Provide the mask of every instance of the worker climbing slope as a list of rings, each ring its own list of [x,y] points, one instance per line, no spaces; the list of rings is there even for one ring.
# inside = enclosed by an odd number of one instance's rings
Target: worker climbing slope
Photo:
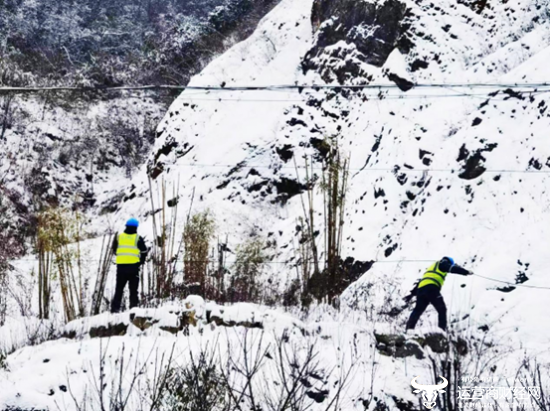
[[[130,297],[130,308],[136,307],[139,303],[138,291],[139,279],[140,275],[139,273],[141,265],[145,262],[148,250],[142,237],[137,234],[137,230],[139,223],[137,219],[131,217],[126,224],[125,230],[116,237],[113,243],[113,250],[116,256],[117,271],[116,286],[115,294],[112,301],[111,310],[114,313],[119,312],[125,286],[128,282]]]
[[[473,273],[455,264],[453,259],[449,257],[444,257],[439,261],[431,265],[420,280],[415,290],[417,299],[415,307],[406,325],[407,330],[414,329],[420,317],[431,303],[437,311],[439,318],[438,325],[441,329],[446,330],[447,324],[447,310],[441,291],[443,284],[448,273],[463,275],[473,275]]]

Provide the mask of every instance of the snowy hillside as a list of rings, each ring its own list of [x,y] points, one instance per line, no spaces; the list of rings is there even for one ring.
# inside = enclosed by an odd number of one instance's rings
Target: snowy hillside
[[[135,370],[155,356],[157,363],[175,353],[178,365],[189,364],[204,346],[216,347],[219,364],[231,359],[230,345],[242,347],[244,335],[276,348],[281,338],[303,362],[312,343],[324,371],[319,378],[314,371],[301,383],[312,409],[423,410],[418,396],[411,391],[410,380],[417,375],[427,384],[435,384],[437,373],[461,368],[462,376],[496,379],[533,376],[532,367],[535,362],[543,368],[541,385],[547,388],[550,334],[544,311],[550,290],[550,278],[546,272],[547,219],[550,200],[549,96],[550,18],[545,0],[527,0],[487,2],[444,0],[434,4],[419,0],[282,0],[259,24],[252,36],[230,48],[190,81],[190,86],[221,87],[217,90],[188,89],[180,95],[160,122],[147,164],[136,171],[119,199],[109,185],[97,193],[97,203],[114,205],[106,213],[97,208],[87,209],[88,231],[97,235],[135,215],[141,222],[140,232],[150,239],[158,236],[153,219],[164,218],[164,206],[172,213],[176,203],[181,210],[170,234],[179,237],[188,217],[187,211],[210,210],[216,220],[216,238],[227,239],[229,276],[237,247],[251,237],[263,241],[268,258],[261,280],[262,301],[275,301],[276,308],[241,303],[224,309],[247,318],[247,325],[204,319],[174,336],[161,330],[165,319],[142,332],[131,325],[127,312],[116,317],[102,314],[89,320],[96,328],[123,321],[124,333],[96,339],[87,331],[68,336],[58,332],[42,337],[51,341],[21,349],[8,356],[0,378],[0,402],[10,409],[77,409],[98,404],[108,389],[124,391],[130,410],[153,409],[151,389],[161,376],[155,364],[134,379]],[[360,277],[341,294],[339,310],[314,304],[305,312],[295,307],[283,314],[282,297],[300,275],[309,172],[322,176],[323,140],[334,135],[350,160],[341,256]],[[449,276],[442,291],[448,307],[452,349],[439,350],[420,339],[405,344],[404,355],[387,352],[393,333],[402,333],[412,307],[401,300],[427,267],[446,254],[477,275],[471,277]],[[267,409],[286,409],[270,405],[279,382],[277,375],[285,367],[266,366],[257,388]],[[242,90],[232,86],[321,85],[377,85],[371,88],[293,88]],[[98,375],[115,375],[121,358],[130,363],[125,382],[108,381],[107,388],[98,390]],[[322,231],[324,199],[316,186],[311,203],[316,223],[314,230]],[[430,307],[420,322],[419,339],[433,333],[437,315]],[[96,235],[84,245],[95,256],[100,240]],[[132,386],[149,383],[146,396]],[[258,317],[271,319],[260,327],[253,327]],[[342,374],[352,368],[353,375],[343,385]],[[194,300],[200,312],[214,309]],[[252,394],[246,398],[247,409],[254,409]],[[317,245],[326,253],[321,233]],[[109,345],[107,362],[103,344]]]
[[[545,91],[521,93],[522,87],[417,88],[404,92],[396,88],[355,91],[187,91],[173,104],[159,128],[159,136],[148,169],[157,181],[180,182],[180,196],[188,203],[195,189],[195,207],[212,209],[216,213],[222,235],[228,233],[235,243],[254,232],[274,240],[273,261],[290,261],[297,256],[296,223],[303,212],[299,194],[305,177],[303,168],[297,172],[293,162],[302,167],[304,154],[316,154],[315,139],[337,134],[343,148],[351,154],[350,180],[343,256],[378,263],[344,294],[345,300],[354,304],[395,305],[429,263],[447,253],[478,274],[513,283],[523,271],[529,279],[526,285],[547,286],[542,248],[548,233],[543,223],[549,201],[547,189],[549,147],[546,143],[549,120]],[[550,26],[546,8],[534,1],[491,5],[478,15],[476,8],[450,1],[437,6],[411,2],[344,2],[334,6],[330,1],[304,2],[285,1],[269,14],[251,38],[231,49],[192,80],[191,86],[235,86],[286,84],[338,84],[394,84],[387,78],[395,73],[398,82],[459,84],[464,83],[496,84],[533,83],[545,81],[545,61],[550,49]],[[515,324],[531,342],[547,343],[550,334],[540,334],[538,311],[548,292],[520,287],[508,293],[493,290],[502,284],[479,278],[454,278],[444,290],[455,319],[469,312],[468,326],[490,324],[514,306],[500,325],[506,331]],[[137,178],[138,198],[122,206],[121,217],[146,207],[147,180]],[[271,264],[270,278],[284,279],[293,272],[291,264]],[[365,294],[371,281],[379,291],[369,299]],[[317,196],[317,210],[322,210],[322,196]],[[384,46],[371,47],[376,41]]]
[[[4,256],[20,256],[30,249],[23,237],[34,236],[36,213],[43,208],[59,204],[86,212],[90,208],[104,214],[113,211],[122,198],[121,189],[148,155],[158,122],[175,96],[172,92],[107,91],[103,88],[124,85],[185,84],[210,61],[236,43],[249,36],[261,18],[275,6],[275,0],[214,0],[177,2],[167,1],[152,1],[139,3],[123,0],[108,2],[39,0],[28,2],[1,2],[0,7],[0,87],[97,87],[103,90],[77,92],[52,90],[33,93],[14,93],[1,91],[0,98],[0,224],[1,229],[0,264],[5,264]],[[107,193],[108,200],[104,204],[97,201],[99,193]]]

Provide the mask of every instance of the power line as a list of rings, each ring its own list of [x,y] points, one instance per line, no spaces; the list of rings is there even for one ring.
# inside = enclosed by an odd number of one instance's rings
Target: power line
[[[497,94],[456,92],[452,94],[402,94],[362,94],[361,96],[369,100],[376,99],[380,101],[389,100],[405,100],[424,99],[447,98],[474,98],[493,101],[505,101],[510,100],[510,95]],[[181,101],[213,101],[215,102],[230,101],[242,103],[251,102],[283,103],[296,102],[304,102],[304,99],[279,98],[280,99],[254,98],[228,98],[211,96],[211,98],[195,97],[190,97],[191,93],[177,97]],[[535,89],[533,90],[526,90],[514,91],[514,93],[522,95],[523,94],[537,95],[550,92],[550,89],[541,90]],[[204,96],[210,93],[206,92],[195,92],[191,96],[199,95]],[[281,91],[279,90],[270,90],[273,91]]]
[[[0,92],[29,92],[52,91],[69,91],[86,92],[109,91],[139,91],[172,90],[180,91],[185,90],[220,91],[265,91],[288,90],[334,90],[345,89],[352,90],[375,89],[398,89],[398,85],[391,83],[373,83],[369,84],[347,85],[321,84],[298,84],[265,85],[257,86],[253,85],[237,86],[200,86],[178,85],[157,85],[123,86],[105,87],[97,86],[93,87],[87,86],[46,86],[12,87],[6,86],[0,87]],[[501,89],[524,88],[536,90],[540,88],[550,87],[550,83],[545,82],[543,83],[420,83],[412,84],[412,88],[492,88]]]
[[[431,263],[437,259],[426,260],[422,259],[412,260],[388,260],[366,261],[364,262],[375,264],[406,264]],[[501,283],[514,287],[519,287],[550,290],[550,287],[546,287],[522,284],[518,284],[489,277],[484,276],[474,273],[473,276],[479,277],[484,279]],[[268,261],[263,264],[273,265],[274,264],[298,265],[304,262],[299,260],[297,261]],[[181,260],[180,263],[197,263],[217,264],[219,260],[187,261]],[[39,260],[38,258],[26,258],[24,259],[18,259],[12,262],[35,262]],[[89,262],[94,262],[103,263],[103,259],[80,259],[80,261]],[[313,261],[307,261],[312,263]]]
[[[372,99],[377,99],[381,101],[388,100],[409,100],[429,98],[477,98],[485,100],[493,100],[504,101],[504,98],[491,97],[486,94],[477,93],[477,94],[460,93],[458,94],[433,94],[427,95],[417,94],[407,95],[409,94],[391,95],[363,95],[367,100]],[[218,102],[229,101],[242,103],[251,102],[281,103],[304,102],[304,99],[266,99],[244,98],[227,98],[215,97],[211,98],[191,97],[185,95],[179,98],[179,100],[184,101],[209,101]],[[550,92],[550,90],[548,90],[544,92]],[[537,92],[538,94],[543,92]]]
[[[431,263],[437,259],[403,259],[401,260],[385,260],[365,261],[366,263],[379,264],[408,264]],[[489,277],[483,276],[474,272],[472,275],[480,278],[505,284],[514,287],[519,287],[550,290],[550,287],[545,287],[522,284],[518,284]],[[302,264],[304,261],[299,260],[297,261],[269,261],[262,263],[271,265],[275,264],[296,265]],[[181,260],[180,263],[213,264],[217,264],[219,260],[213,259],[212,260],[196,261],[189,261]],[[23,259],[17,259],[12,262],[35,262],[39,260],[38,258],[27,258]],[[80,261],[89,262],[94,262],[103,263],[104,259],[80,259]],[[307,262],[313,263],[313,260]]]
[[[349,171],[382,172],[395,172],[399,173],[404,172],[416,172],[439,173],[460,173],[465,171],[461,169],[426,169],[404,167],[397,168],[350,168]],[[550,174],[550,170],[525,170],[503,169],[488,169],[483,172],[485,173],[498,174],[541,174],[543,175]],[[194,164],[162,164],[166,167],[215,168],[236,168],[236,165],[224,164],[211,164],[198,163]],[[272,167],[265,165],[243,165],[235,171],[239,171],[245,168],[256,169],[254,168],[265,169],[290,170],[301,169],[305,169],[305,166],[289,167]],[[307,167],[308,170],[325,170],[321,167]]]
[[[510,282],[500,280],[476,274],[475,273],[472,275],[489,280],[506,284],[510,286],[517,287],[521,287],[539,289],[545,289],[550,290],[550,287],[545,287],[529,285],[522,284],[518,284]]]

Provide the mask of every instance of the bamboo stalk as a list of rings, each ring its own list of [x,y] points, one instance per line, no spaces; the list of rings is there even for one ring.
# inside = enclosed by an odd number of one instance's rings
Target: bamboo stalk
[[[166,215],[166,184],[164,178],[162,180],[161,192],[162,200],[161,214],[162,218],[161,235],[161,257],[160,268],[162,275],[163,286],[162,289],[162,295],[165,299],[168,296],[169,292],[168,288],[166,260],[167,256],[167,250]]]
[[[84,291],[82,279],[82,269],[81,252],[80,243],[81,239],[80,234],[80,228],[79,215],[77,210],[74,218],[76,218],[77,248],[77,265],[78,269],[79,289],[78,300],[79,310],[79,314],[82,318],[85,314],[83,300],[84,302]]]
[[[112,245],[114,238],[114,234],[103,236],[100,258],[98,268],[98,274],[92,300],[92,306],[91,311],[93,315],[99,314],[101,310],[101,303],[104,297],[105,287],[110,265],[113,255]]]
[[[101,244],[99,260],[99,264],[97,268],[97,276],[95,285],[94,289],[94,293],[92,297],[92,307],[90,311],[94,315],[99,314],[101,301],[101,297],[99,296],[100,292],[101,284],[103,281],[102,263],[103,261],[105,250],[105,237],[104,235]]]
[[[340,210],[340,223],[338,245],[338,254],[341,255],[342,248],[343,234],[345,223],[345,210],[347,195],[347,191],[349,175],[350,159],[348,156],[344,163],[344,176],[342,180],[342,185],[340,193],[341,193]]]
[[[178,182],[176,187],[173,186],[173,198],[175,202],[173,211],[171,212],[170,231],[169,251],[168,268],[168,275],[170,291],[171,292],[173,285],[175,273],[176,264],[172,264],[172,259],[175,259],[174,254],[175,240],[175,236],[177,225],[178,206],[179,200],[179,175],[178,178]]]
[[[157,227],[155,215],[155,211],[153,194],[151,178],[148,178],[149,185],[150,199],[151,205],[152,223],[153,233],[154,239],[153,237],[152,258],[151,256],[152,264],[152,277],[154,284],[155,295],[157,296],[160,294],[159,289],[158,272],[155,264],[158,260],[157,251],[157,240],[158,236],[157,231]]]

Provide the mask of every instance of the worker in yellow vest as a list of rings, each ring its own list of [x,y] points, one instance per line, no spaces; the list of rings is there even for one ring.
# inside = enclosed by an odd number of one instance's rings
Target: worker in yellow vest
[[[438,324],[439,328],[446,330],[447,325],[446,306],[440,291],[444,283],[446,277],[448,273],[463,275],[472,275],[473,273],[455,264],[453,259],[449,257],[443,257],[443,259],[431,265],[420,280],[416,289],[416,296],[417,298],[416,305],[406,325],[406,329],[414,329],[419,319],[429,304],[432,304],[438,313],[439,319]]]
[[[116,256],[117,271],[116,286],[115,294],[112,301],[111,310],[114,313],[119,312],[125,286],[128,282],[130,297],[130,308],[137,306],[139,302],[138,291],[140,266],[145,262],[148,250],[143,239],[137,234],[137,230],[139,223],[137,219],[132,218],[127,221],[125,231],[117,236],[113,243],[113,251]]]

